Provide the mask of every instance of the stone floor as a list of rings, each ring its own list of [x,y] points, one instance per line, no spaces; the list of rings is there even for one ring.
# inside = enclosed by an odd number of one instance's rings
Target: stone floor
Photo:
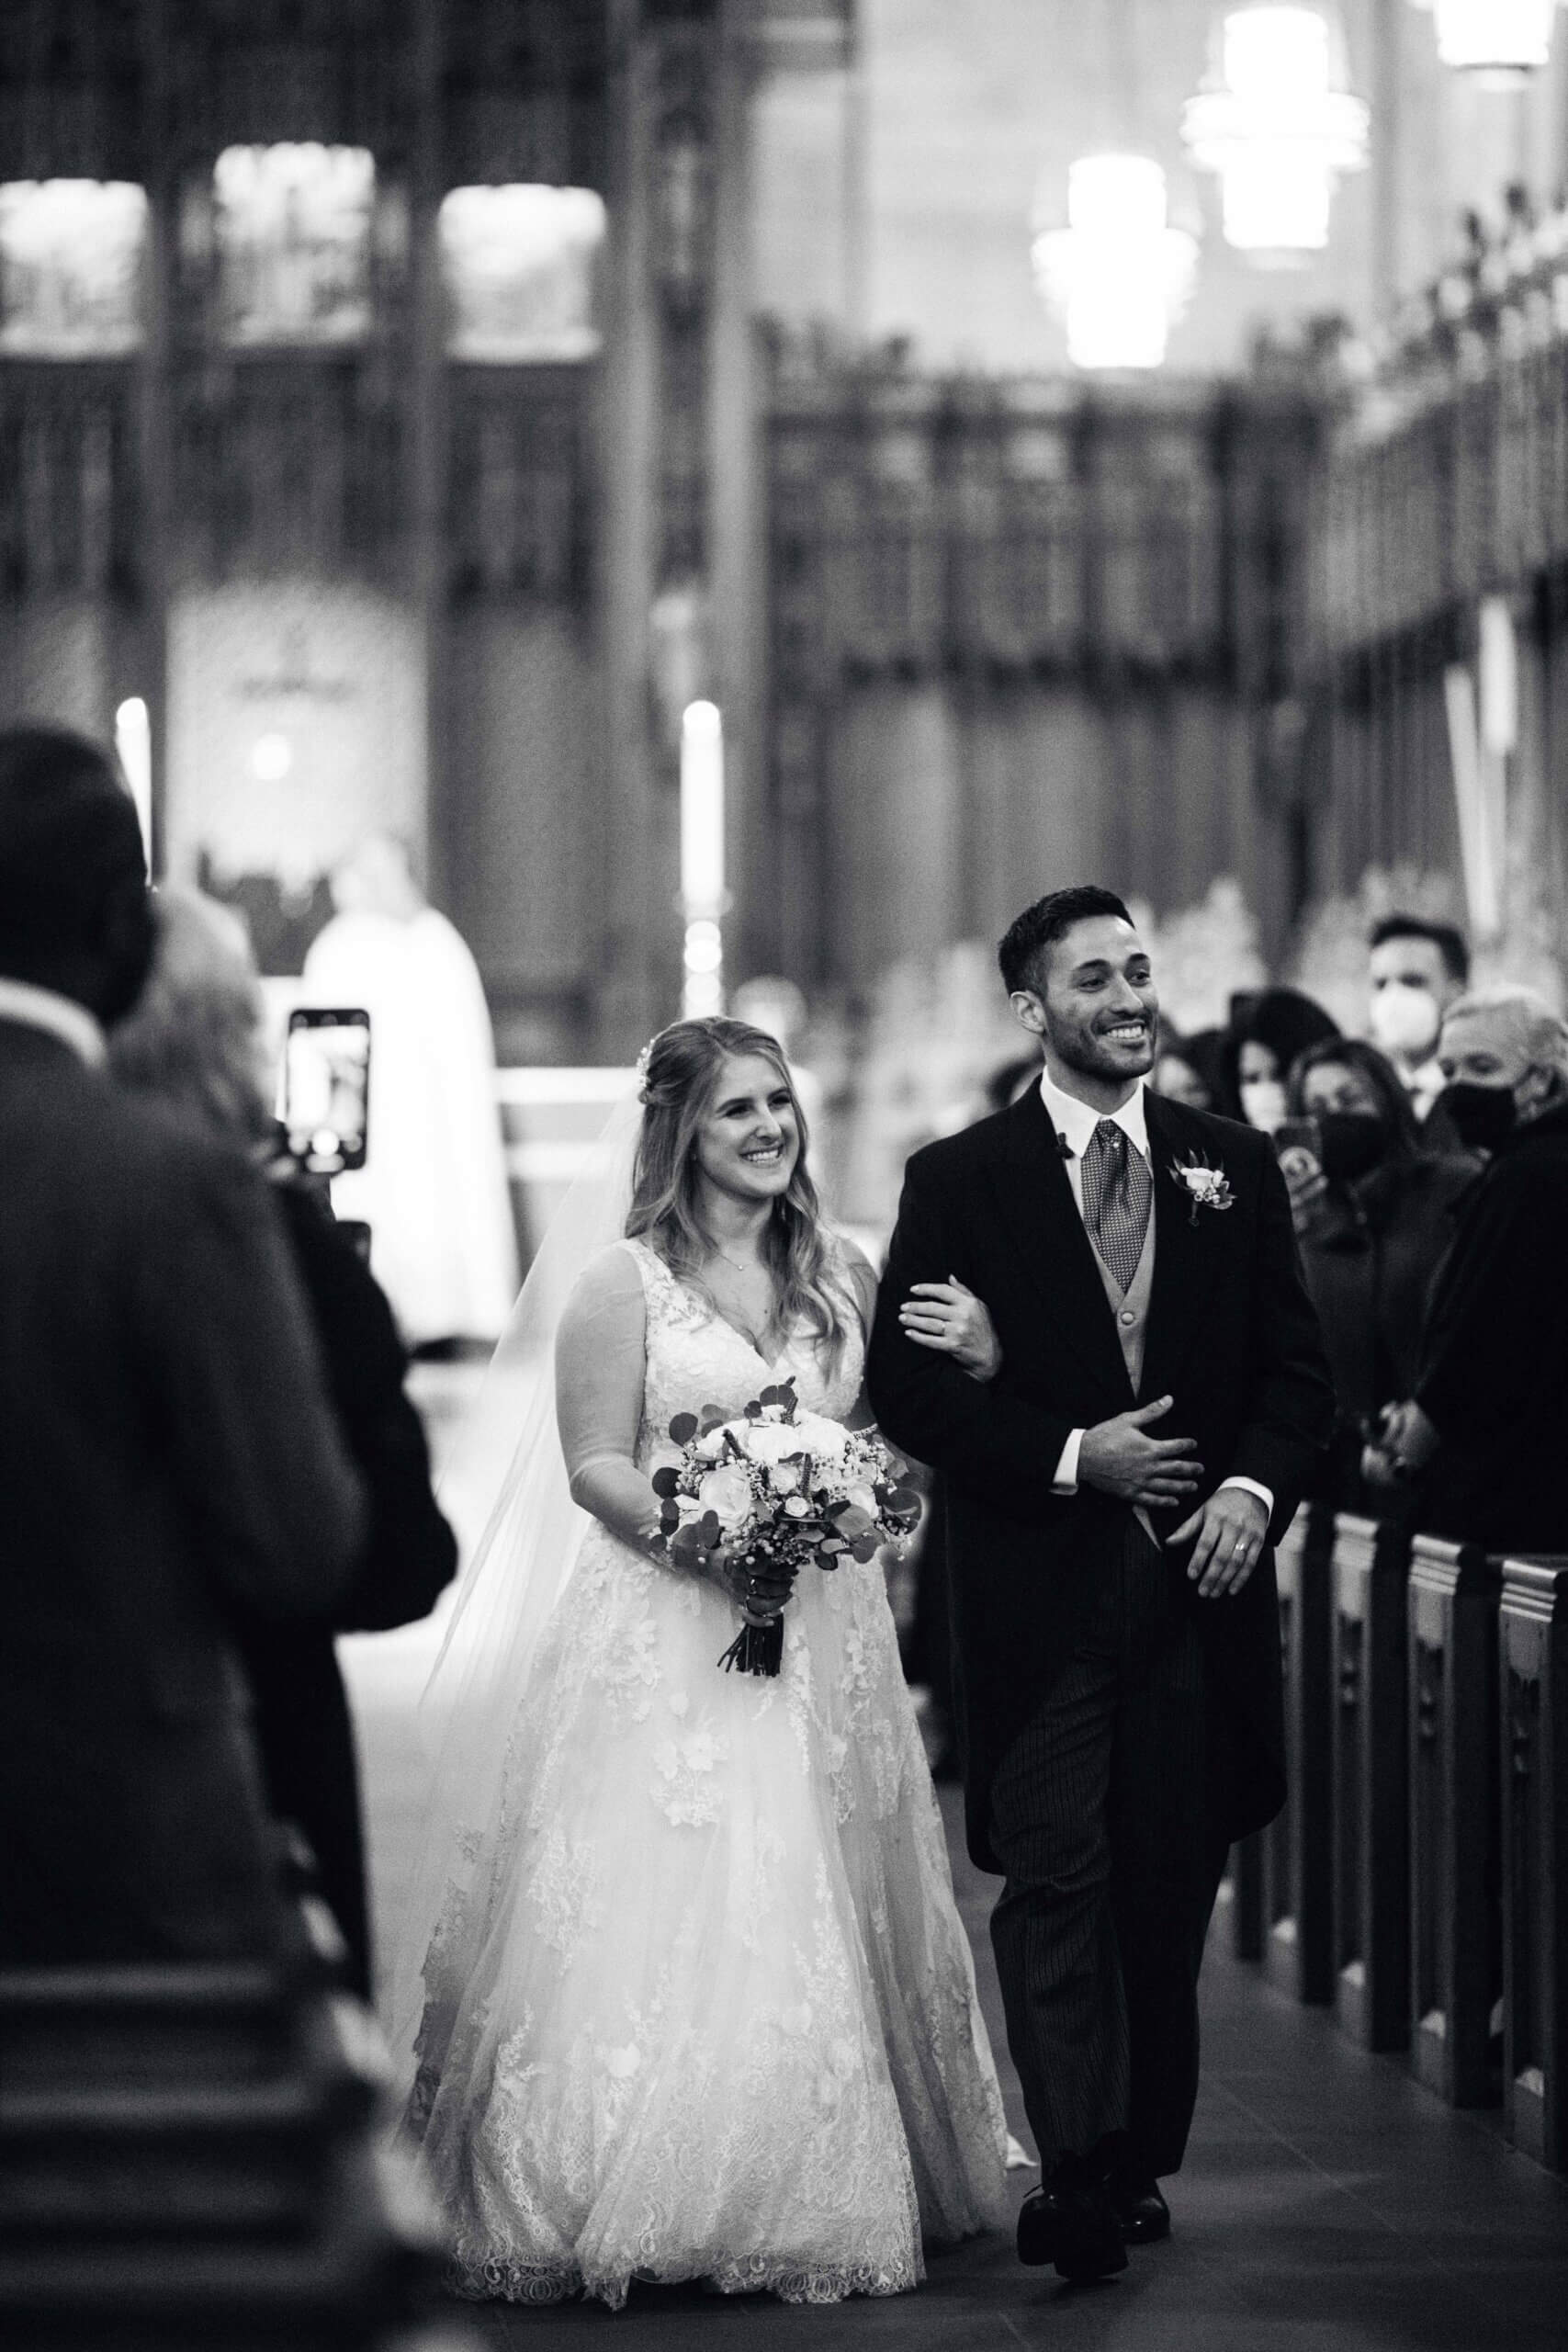
[[[1415,2083],[1397,2061],[1368,2056],[1348,2044],[1322,2012],[1301,2008],[1231,1959],[1222,1909],[1206,1968],[1204,2081],[1186,2169],[1168,2188],[1176,2230],[1168,2245],[1138,2252],[1120,2280],[1082,2290],[1017,2265],[1010,2239],[991,2238],[932,2258],[926,2285],[913,2296],[803,2311],[763,2300],[723,2302],[689,2290],[639,2290],[619,2317],[594,2304],[544,2310],[464,2306],[479,2345],[574,2352],[604,2336],[668,2352],[858,2346],[953,2352],[1048,2344],[1059,2352],[1539,2352],[1568,2346],[1568,2186],[1509,2150],[1493,2116],[1453,2114]],[[345,1645],[364,1747],[378,1906],[384,1919],[396,1905],[415,1786],[410,1710],[430,1657],[429,1633],[411,1632]],[[986,1922],[997,1883],[973,1871],[958,1851],[954,1869],[998,2054],[1005,2051]],[[1025,2131],[1012,2072],[1002,2074],[1014,2131]],[[1033,2176],[1013,2176],[1021,2198]]]

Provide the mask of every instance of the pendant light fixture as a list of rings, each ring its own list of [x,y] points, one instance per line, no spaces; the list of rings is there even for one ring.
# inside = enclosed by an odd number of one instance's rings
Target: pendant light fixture
[[[1340,176],[1366,165],[1369,145],[1369,108],[1345,86],[1340,41],[1327,17],[1317,7],[1258,0],[1226,13],[1220,28],[1211,82],[1184,107],[1181,131],[1194,161],[1221,179],[1224,237],[1229,244],[1264,265],[1301,263],[1327,245],[1332,198]]]
[[[1109,153],[1082,156],[1068,167],[1067,227],[1040,231],[1032,248],[1037,285],[1066,327],[1070,362],[1084,369],[1153,368],[1164,363],[1170,327],[1184,307],[1196,266],[1197,241],[1168,222],[1166,175],[1156,159],[1136,153]]]
[[[1119,132],[1067,166],[1066,225],[1063,228],[1056,188],[1043,187],[1036,205],[1032,257],[1039,293],[1066,327],[1069,362],[1085,370],[1156,368],[1165,359],[1170,329],[1185,307],[1196,269],[1198,241],[1170,221],[1166,172],[1155,156],[1140,150],[1138,89],[1140,51],[1134,0],[1103,0],[1106,108]]]
[[[1484,85],[1509,87],[1549,64],[1557,0],[1413,0],[1434,16],[1439,60],[1450,68],[1477,75]]]

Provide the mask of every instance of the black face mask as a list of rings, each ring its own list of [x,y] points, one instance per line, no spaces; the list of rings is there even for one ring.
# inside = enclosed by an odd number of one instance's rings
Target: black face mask
[[[1364,1112],[1336,1111],[1320,1114],[1321,1158],[1325,1174],[1330,1181],[1351,1184],[1371,1172],[1387,1157],[1391,1140],[1388,1124],[1380,1114]]]
[[[1456,1081],[1443,1090],[1433,1105],[1433,1115],[1441,1110],[1467,1149],[1495,1151],[1512,1133],[1518,1118],[1512,1088]]]

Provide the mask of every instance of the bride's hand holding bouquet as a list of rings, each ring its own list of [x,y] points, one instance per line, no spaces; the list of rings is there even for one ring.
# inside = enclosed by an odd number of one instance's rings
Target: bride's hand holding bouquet
[[[765,1388],[736,1418],[727,1419],[716,1406],[675,1417],[668,1431],[678,1456],[657,1469],[651,1481],[660,1502],[662,1544],[671,1562],[707,1575],[728,1591],[742,1611],[743,1628],[719,1664],[753,1674],[777,1675],[783,1657],[782,1615],[803,1566],[833,1570],[845,1556],[868,1563],[885,1544],[902,1543],[919,1520],[919,1498],[905,1482],[905,1468],[874,1430],[857,1430],[799,1408],[793,1382]]]

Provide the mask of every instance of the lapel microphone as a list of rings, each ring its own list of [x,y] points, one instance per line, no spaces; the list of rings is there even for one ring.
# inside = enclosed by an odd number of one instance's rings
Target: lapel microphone
[[[1064,1161],[1069,1160],[1075,1156],[1065,1134],[1060,1131],[1055,1131],[1054,1137],[1057,1156]]]

